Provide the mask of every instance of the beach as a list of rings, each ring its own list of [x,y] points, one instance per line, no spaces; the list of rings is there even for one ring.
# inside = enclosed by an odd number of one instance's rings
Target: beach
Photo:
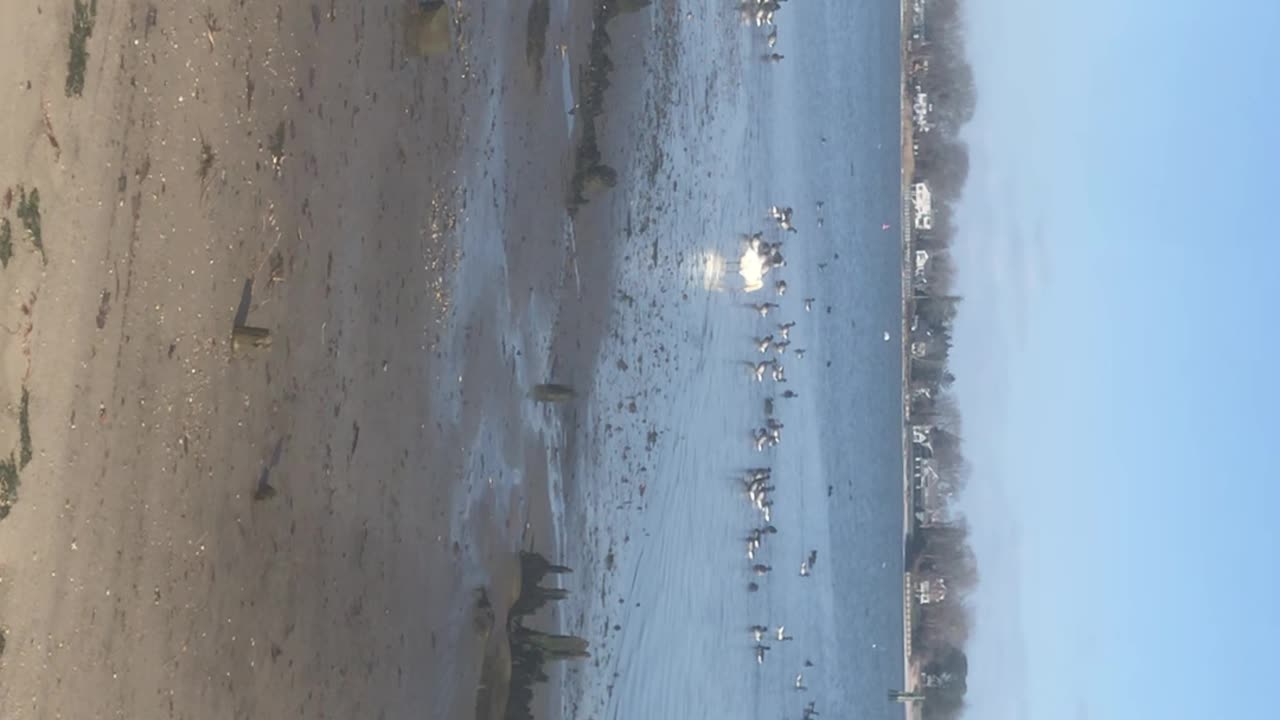
[[[219,0],[186,10],[139,2],[58,7],[12,7],[0,32],[0,92],[10,113],[0,145],[13,254],[0,274],[0,455],[13,447],[15,485],[0,525],[0,703],[7,717],[365,717],[502,718],[507,609],[519,593],[517,551],[532,549],[574,570],[557,578],[567,596],[528,623],[585,639],[591,657],[549,665],[536,699],[536,717],[780,716],[815,702],[827,714],[898,717],[884,690],[902,683],[903,394],[902,322],[900,8],[833,2],[789,5],[779,13],[777,49],[739,8],[670,0],[624,5],[537,0],[513,5],[455,0],[435,27],[414,0],[270,7]],[[749,293],[734,267],[753,232],[785,244],[786,262]],[[774,514],[765,520],[745,499],[743,469],[764,464],[775,470]],[[773,377],[752,378],[760,338],[788,323],[792,351],[773,345]],[[567,403],[535,403],[529,391],[542,382],[572,387]],[[765,214],[770,205],[794,206],[798,233],[787,233]],[[763,622],[778,638],[765,661],[747,629]],[[777,533],[748,560],[746,537],[772,522]],[[767,419],[777,423],[779,443],[752,446]]]
[[[15,229],[12,258],[0,274],[2,442],[16,448],[23,414],[33,450],[0,533],[0,703],[7,717],[472,717],[486,639],[471,623],[478,587],[498,603],[511,592],[514,552],[524,546],[554,552],[547,451],[559,419],[527,400],[528,385],[547,379],[557,299],[573,284],[563,200],[572,170],[563,64],[585,51],[590,13],[554,3],[537,23],[528,8],[451,5],[451,49],[425,59],[405,43],[407,2],[317,3],[290,8],[217,1],[181,8],[141,2],[93,4],[81,94],[67,95],[73,5],[6,4],[0,83],[7,114],[0,150],[3,184],[19,198],[4,210]],[[41,251],[15,213],[38,190]],[[236,324],[269,331],[269,346],[232,342]]]

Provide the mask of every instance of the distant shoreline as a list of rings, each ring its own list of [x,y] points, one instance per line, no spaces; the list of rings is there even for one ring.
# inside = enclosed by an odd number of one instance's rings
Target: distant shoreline
[[[912,230],[909,213],[908,189],[914,174],[913,129],[910,106],[906,90],[907,84],[908,51],[907,16],[909,9],[907,0],[900,0],[900,86],[901,150],[900,192],[902,231],[901,301],[902,305],[900,335],[901,347],[901,385],[903,416],[902,439],[903,525],[903,679],[902,690],[909,691],[917,685],[918,672],[914,665],[912,655],[912,604],[907,564],[907,552],[913,532],[913,509],[910,423],[908,398],[911,362],[909,340],[911,308],[910,293],[911,284]],[[904,716],[909,719],[914,716],[911,703],[904,706]]]

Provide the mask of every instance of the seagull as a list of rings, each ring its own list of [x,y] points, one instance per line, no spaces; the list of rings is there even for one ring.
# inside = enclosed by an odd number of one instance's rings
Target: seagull
[[[804,684],[803,674],[797,674],[795,681],[795,689],[799,691],[807,690],[807,688]]]
[[[761,576],[765,575],[772,569],[771,566],[764,564],[756,564],[752,568],[756,575]]]
[[[765,654],[770,647],[765,645],[757,644],[755,647],[755,653],[758,664],[762,664]]]
[[[812,310],[812,306],[816,299],[814,298],[804,298],[804,308],[806,312],[810,312]]]
[[[888,330],[883,333],[883,339],[886,343],[887,342],[891,340],[891,334]]]
[[[789,341],[773,342],[772,345],[773,349],[779,354],[785,354],[786,348],[790,345]]]
[[[769,437],[767,433],[763,433],[757,432],[754,436],[754,445],[757,452],[763,452],[769,441]]]
[[[755,338],[756,346],[760,353],[766,353],[774,341],[773,335],[767,335],[763,337]]]
[[[799,574],[803,577],[807,577],[810,576],[810,564],[806,561],[802,561]]]
[[[745,362],[745,363],[751,370],[753,375],[757,382],[763,382],[765,372],[775,365],[775,361],[762,361],[758,363]]]
[[[775,26],[769,33],[766,38],[767,44],[769,48],[773,48],[776,44],[777,40],[777,30]]]
[[[750,305],[750,307],[759,313],[762,317],[766,317],[770,311],[777,309],[779,306],[774,303],[764,302],[766,303],[761,303]]]
[[[787,283],[784,281],[779,281],[775,283],[775,289],[778,296],[782,296],[786,294],[787,288]]]
[[[784,626],[778,626],[776,633],[776,637],[778,641],[787,641],[792,640],[795,638],[784,633]]]
[[[794,351],[794,355],[798,358],[803,358],[806,352],[805,348],[799,348]]]
[[[768,630],[767,626],[757,625],[753,625],[750,629],[756,642],[759,643],[763,638]]]
[[[791,399],[799,396],[798,394],[791,390],[787,390],[782,393],[783,398]]]

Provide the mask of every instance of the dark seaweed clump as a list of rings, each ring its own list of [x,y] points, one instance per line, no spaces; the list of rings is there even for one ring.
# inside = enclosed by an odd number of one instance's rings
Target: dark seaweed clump
[[[544,587],[539,584],[548,574],[563,574],[572,572],[571,568],[553,564],[540,554],[529,552],[521,552],[521,592],[508,616],[508,635],[511,647],[512,667],[510,690],[505,717],[509,720],[533,720],[532,707],[534,686],[549,679],[543,667],[549,662],[589,657],[588,642],[580,637],[547,633],[525,627],[524,620],[552,601],[567,598],[567,590],[553,587]]]

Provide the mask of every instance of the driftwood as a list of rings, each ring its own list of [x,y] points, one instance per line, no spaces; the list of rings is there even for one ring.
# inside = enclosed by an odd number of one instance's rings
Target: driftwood
[[[558,384],[541,384],[534,386],[530,395],[536,400],[540,402],[559,403],[567,402],[577,396],[575,390],[570,386]]]
[[[232,347],[234,351],[239,351],[247,347],[260,348],[270,347],[272,342],[269,329],[244,325],[235,325],[232,331]]]

